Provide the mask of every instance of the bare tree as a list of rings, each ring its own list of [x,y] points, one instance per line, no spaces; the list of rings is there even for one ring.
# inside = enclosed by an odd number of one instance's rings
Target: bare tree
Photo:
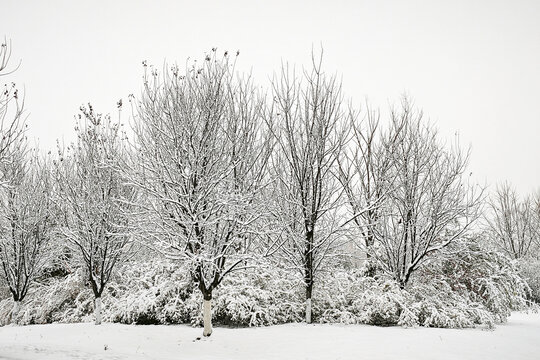
[[[339,158],[339,180],[344,190],[352,217],[352,221],[362,242],[353,241],[365,252],[366,258],[365,268],[367,276],[375,276],[377,267],[374,245],[380,241],[376,226],[380,218],[384,216],[382,204],[389,193],[393,190],[396,171],[392,171],[393,159],[392,149],[400,139],[400,128],[394,128],[392,132],[385,132],[381,128],[379,111],[374,111],[367,105],[364,117],[361,121],[356,113],[351,112],[349,125],[352,135],[351,140],[346,147],[343,156]]]
[[[40,275],[42,268],[48,261],[50,239],[53,223],[51,196],[52,185],[48,166],[44,161],[40,161],[34,150],[30,156],[23,145],[11,152],[12,157],[10,162],[1,163],[4,185],[0,190],[0,263],[2,267],[2,273],[13,297],[14,303],[12,314],[12,322],[16,322],[20,302],[23,301],[36,277]]]
[[[280,240],[279,252],[286,261],[303,276],[306,294],[306,322],[311,323],[311,302],[316,275],[339,246],[336,232],[339,227],[338,207],[341,193],[338,182],[334,174],[340,153],[346,140],[346,134],[343,122],[345,115],[342,109],[341,85],[335,76],[327,76],[322,72],[322,55],[320,59],[313,58],[312,68],[303,72],[302,82],[288,66],[283,66],[280,75],[273,82],[274,116],[269,122],[277,143],[272,160],[273,177],[276,179],[274,187],[274,212],[275,223],[281,230],[279,234]]]
[[[124,163],[127,153],[127,144],[119,123],[113,122],[110,117],[95,113],[91,105],[86,108],[82,106],[76,128],[78,137],[76,142],[69,146],[66,151],[60,149],[55,171],[57,184],[58,206],[63,209],[64,223],[60,231],[74,250],[79,255],[95,297],[95,325],[101,324],[101,296],[116,266],[130,255],[133,245],[130,227],[135,218],[132,211],[136,195],[134,187],[126,184],[127,180],[123,178],[120,168]]]
[[[39,275],[45,260],[50,229],[49,198],[51,187],[45,164],[39,161],[35,152],[28,153],[24,133],[26,127],[23,115],[24,111],[24,96],[20,94],[15,82],[4,85],[0,95],[0,186],[0,245],[0,261],[2,265],[2,273],[13,297],[14,303],[12,314],[12,321],[16,321],[20,302],[24,299],[35,277]],[[0,45],[0,78],[10,75],[18,69],[19,65],[9,69],[12,52],[11,43],[5,39]]]
[[[498,186],[489,201],[490,212],[486,219],[491,240],[493,241],[498,248],[512,258],[517,259],[533,255],[537,256],[535,242],[537,241],[538,231],[536,220],[535,207],[539,207],[534,202],[533,197],[527,197],[521,202],[516,192],[507,182]]]
[[[22,140],[25,128],[23,113],[24,105],[24,96],[20,94],[15,82],[5,83],[0,94],[0,163],[10,162],[15,154],[13,153],[18,147],[15,143]],[[0,45],[0,78],[10,75],[17,70],[18,66],[12,69],[9,68],[9,65],[12,53],[12,44],[5,39]]]
[[[400,111],[391,111],[391,128],[387,137],[391,142],[382,150],[388,153],[382,157],[391,159],[391,167],[386,171],[390,186],[380,209],[382,214],[373,225],[374,232],[380,243],[380,250],[377,256],[380,264],[384,270],[393,275],[403,288],[406,285],[412,273],[421,266],[427,255],[443,248],[456,239],[465,235],[479,215],[483,189],[470,185],[464,174],[469,160],[469,152],[464,154],[457,143],[448,149],[439,142],[436,130],[422,120],[422,112],[414,110],[409,100],[405,98],[402,102]]]
[[[268,139],[263,130],[265,105],[264,97],[259,95],[249,78],[237,77],[234,66],[237,60],[227,53],[219,59],[214,48],[200,66],[187,66],[183,75],[176,66],[164,70],[161,78],[156,70],[145,67],[144,90],[138,108],[138,121],[136,125],[139,175],[137,184],[147,196],[151,219],[155,219],[149,232],[165,255],[187,264],[194,282],[203,295],[204,328],[203,335],[210,336],[212,332],[211,317],[211,303],[213,292],[230,272],[244,268],[250,252],[250,243],[256,234],[255,224],[264,212],[260,201],[260,189],[264,184],[265,169],[270,150]]]

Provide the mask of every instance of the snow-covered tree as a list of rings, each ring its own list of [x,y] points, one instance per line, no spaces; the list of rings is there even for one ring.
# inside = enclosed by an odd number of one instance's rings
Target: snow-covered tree
[[[38,159],[36,152],[28,150],[24,133],[26,127],[24,116],[24,97],[19,92],[14,82],[3,85],[0,95],[0,260],[2,267],[0,271],[13,297],[14,303],[12,314],[12,321],[16,321],[20,302],[25,298],[33,281],[39,274],[47,254],[47,247],[51,225],[49,196],[51,187],[46,165]],[[16,71],[18,67],[9,68],[12,51],[11,43],[4,39],[0,46],[0,80]]]
[[[49,169],[44,161],[39,159],[35,151],[28,152],[25,147],[21,145],[11,152],[11,161],[0,164],[4,186],[0,190],[0,263],[2,267],[1,272],[8,286],[14,301],[14,305],[12,313],[12,322],[16,321],[20,302],[24,300],[33,282],[40,274],[43,267],[47,263],[50,252],[50,239],[54,218],[52,211],[51,192],[52,187]]]
[[[456,239],[465,235],[479,216],[479,208],[481,204],[483,189],[471,185],[465,175],[470,154],[461,150],[457,142],[449,148],[440,143],[436,130],[422,119],[422,113],[414,109],[409,100],[405,98],[402,102],[400,110],[391,111],[391,128],[388,134],[389,138],[396,138],[392,145],[385,147],[391,157],[392,164],[387,176],[392,179],[391,186],[382,205],[383,214],[374,225],[380,246],[378,254],[379,262],[388,273],[392,274],[402,287],[406,285],[412,273],[421,266],[427,255],[443,248]]]
[[[59,230],[80,260],[95,297],[95,325],[101,324],[101,297],[116,266],[130,255],[133,247],[131,224],[136,218],[133,212],[133,205],[136,195],[135,188],[127,183],[123,177],[121,169],[127,157],[127,143],[120,124],[111,120],[110,116],[104,116],[95,112],[90,104],[88,108],[82,107],[76,127],[77,141],[64,150],[59,148],[59,157],[55,162],[55,170],[58,201],[58,205],[63,211],[63,222]]]
[[[161,74],[145,65],[144,90],[138,106],[136,127],[137,141],[138,185],[147,196],[150,223],[147,233],[157,241],[158,247],[166,256],[187,264],[193,281],[203,295],[204,328],[203,335],[210,336],[212,332],[211,319],[211,302],[214,291],[230,272],[245,267],[251,242],[256,234],[255,224],[264,212],[260,199],[260,189],[264,184],[264,177],[269,152],[268,139],[263,131],[265,104],[264,97],[260,96],[250,80],[239,76],[235,71],[236,58],[227,53],[219,59],[214,48],[202,63],[187,67],[183,73],[175,66]]]
[[[273,206],[273,214],[277,230],[280,257],[295,269],[301,272],[304,280],[306,304],[306,322],[311,323],[311,300],[317,272],[323,268],[330,255],[334,254],[340,239],[336,234],[341,222],[338,209],[341,191],[335,174],[337,162],[346,139],[346,129],[343,125],[346,114],[343,110],[342,104],[341,85],[335,76],[328,76],[322,71],[322,56],[318,60],[313,57],[312,69],[304,71],[301,79],[297,78],[295,72],[287,66],[283,66],[281,72],[273,82],[273,117],[268,120],[276,141],[276,147],[272,157],[272,175],[274,179]]]
[[[15,82],[6,82],[0,93],[0,163],[11,162],[19,146],[17,143],[22,140],[26,126],[24,120],[24,96],[20,94]],[[10,68],[9,65],[12,53],[12,44],[5,39],[0,45],[0,80],[7,80],[5,77],[13,73],[19,67]]]
[[[489,201],[490,213],[486,216],[486,220],[490,239],[497,247],[507,255],[514,259],[519,259],[524,257],[533,256],[538,257],[538,237],[540,233],[538,219],[538,200],[535,201],[534,197],[530,196],[520,200],[516,192],[507,182],[498,186]]]
[[[393,164],[392,148],[399,140],[400,128],[395,128],[393,132],[386,133],[381,128],[379,112],[372,110],[367,104],[364,118],[360,120],[358,114],[351,113],[349,125],[351,132],[351,139],[345,148],[344,155],[339,158],[339,179],[346,195],[349,209],[355,229],[352,236],[362,241],[352,241],[364,252],[366,257],[365,267],[367,276],[375,276],[377,265],[374,256],[376,242],[379,240],[376,225],[381,217],[384,216],[382,204],[388,194],[392,191],[395,172],[391,171]]]

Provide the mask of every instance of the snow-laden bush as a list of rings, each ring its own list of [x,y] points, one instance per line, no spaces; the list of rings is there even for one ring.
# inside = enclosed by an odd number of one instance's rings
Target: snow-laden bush
[[[386,326],[398,324],[402,309],[402,305],[405,301],[403,292],[399,288],[396,282],[389,279],[378,279],[363,276],[361,272],[334,272],[323,279],[319,288],[315,289],[314,314],[315,319],[323,323],[343,323],[347,324],[358,323]]]
[[[530,289],[529,298],[533,301],[538,304],[540,303],[540,259],[523,259],[519,261],[520,273],[522,277],[527,283]]]
[[[418,324],[424,326],[460,328],[465,327],[481,326],[493,327],[495,323],[504,322],[513,310],[521,310],[526,308],[527,285],[519,275],[517,264],[499,252],[485,248],[473,239],[466,238],[453,243],[441,254],[431,257],[428,262],[417,275],[412,284],[407,288],[407,292],[414,296],[414,300],[409,304],[409,310],[416,315]]]
[[[201,303],[202,299],[200,292],[196,290],[186,269],[166,260],[160,259],[156,261],[129,263],[120,268],[118,274],[112,279],[103,296],[103,320],[131,324],[187,324],[200,325],[202,321]],[[299,278],[282,271],[262,267],[255,270],[235,273],[223,282],[213,299],[213,316],[217,324],[240,326],[257,326],[300,321],[303,317],[303,306],[299,292]],[[36,287],[23,303],[19,312],[19,324],[91,321],[93,310],[93,299],[91,291],[83,279],[81,270],[63,277],[53,277]],[[10,320],[13,301],[9,297],[0,302],[0,320],[3,325]]]
[[[524,310],[527,306],[526,300],[529,289],[525,281],[520,277],[518,264],[499,252],[483,247],[473,239],[462,239],[449,247],[444,255],[434,259],[424,269],[420,276],[420,282],[427,283],[437,281],[447,283],[453,291],[472,302],[482,304],[494,317],[495,322],[504,322],[512,310]]]
[[[199,311],[200,303],[191,295],[190,284],[186,277],[184,269],[177,269],[167,262],[159,261],[151,261],[128,264],[122,267],[103,295],[104,320],[114,322],[145,324],[178,323],[189,323]],[[22,304],[19,313],[19,324],[92,321],[93,316],[93,297],[92,292],[83,278],[83,271],[79,270],[64,277],[52,277],[35,287]],[[0,302],[0,323],[5,324],[10,320],[13,303],[10,297]]]
[[[494,326],[496,320],[493,315],[482,303],[473,301],[465,294],[461,294],[453,290],[447,282],[433,279],[430,283],[424,282],[414,284],[407,292],[408,294],[406,310],[401,315],[398,324],[406,326],[415,326],[417,325],[429,327],[456,328],[461,328],[474,327],[480,325],[490,328]]]
[[[364,324],[384,326],[400,325],[404,326],[459,327],[472,327],[478,325],[492,326],[494,322],[493,318],[487,309],[481,304],[475,303],[455,292],[444,282],[438,284],[414,283],[405,290],[400,288],[398,283],[391,279],[349,276],[347,280],[342,283],[344,292],[338,297],[328,298],[325,309],[318,318],[319,322],[328,323]],[[343,279],[343,275],[336,275],[335,279]],[[337,300],[331,303],[329,299]]]
[[[180,323],[189,323],[194,316],[199,310],[200,304],[193,293],[193,287],[186,269],[175,266],[169,262],[160,260],[125,264],[120,270],[119,274],[109,285],[104,302],[106,306],[104,313],[104,319],[108,321],[125,323],[148,324]]]
[[[524,308],[527,285],[518,275],[516,264],[497,252],[484,249],[471,240],[464,240],[452,245],[443,253],[430,258],[405,289],[401,289],[396,281],[381,275],[375,278],[368,277],[361,271],[332,270],[321,274],[313,293],[313,321],[327,323],[445,327],[453,328],[483,326],[488,327],[505,320],[511,311]],[[187,269],[167,260],[157,258],[152,260],[134,261],[123,265],[103,295],[103,320],[131,324],[202,324],[202,298],[193,283]],[[260,326],[303,321],[305,305],[302,278],[295,272],[269,266],[262,266],[230,274],[213,294],[213,317],[216,324],[232,326]],[[59,322],[91,321],[93,308],[91,291],[84,281],[81,270],[66,276],[51,278],[37,286],[22,305],[19,314],[20,324]],[[0,322],[5,323],[9,320],[13,304],[10,297],[0,302]]]
[[[252,270],[234,275],[225,280],[220,287],[215,300],[213,314],[216,323],[231,325],[260,326],[302,321],[304,314],[304,306],[302,300],[302,293],[301,278],[294,273],[290,273],[277,269],[272,269],[268,267],[263,267],[256,270]]]
[[[335,273],[324,281],[324,285],[317,294],[314,308],[320,322],[359,323],[377,325],[391,325],[441,327],[456,328],[482,326],[491,328],[496,323],[505,321],[512,311],[526,308],[527,285],[519,276],[516,264],[498,252],[482,248],[472,239],[463,239],[450,246],[444,253],[433,256],[429,261],[405,289],[401,289],[393,279],[363,277],[361,273]]]
[[[83,287],[82,272],[78,271],[63,277],[48,278],[46,282],[37,284],[27,296],[21,305],[18,315],[18,323],[23,325],[30,324],[39,324],[55,322],[76,322],[88,320],[91,312],[93,308],[91,291]],[[5,324],[11,319],[11,313],[13,306],[13,302],[12,298],[7,298],[0,302],[0,323]]]
[[[126,265],[120,277],[109,286],[111,298],[107,301],[104,297],[105,310],[104,318],[109,321],[127,323],[150,324],[170,324],[185,323],[195,325],[203,324],[201,310],[202,298],[200,292],[196,290],[186,269],[162,260],[158,263],[146,263],[136,267]],[[215,292],[213,300],[213,317],[216,324],[239,326],[259,326],[298,321],[302,319],[303,308],[295,289],[299,289],[298,280],[278,271],[270,272],[265,266],[254,270],[230,274]]]

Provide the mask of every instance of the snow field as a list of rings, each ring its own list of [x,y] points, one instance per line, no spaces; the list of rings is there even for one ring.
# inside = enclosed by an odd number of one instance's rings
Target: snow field
[[[140,326],[107,323],[97,327],[91,323],[20,326],[6,326],[0,328],[0,359],[41,359],[45,360],[86,359],[288,359],[416,359],[468,359],[481,360],[540,359],[540,314],[513,313],[506,324],[499,325],[492,331],[477,329],[455,329],[380,327],[357,325],[290,324],[256,328],[215,328],[211,338],[202,338],[202,329],[181,325],[173,326],[159,325]]]

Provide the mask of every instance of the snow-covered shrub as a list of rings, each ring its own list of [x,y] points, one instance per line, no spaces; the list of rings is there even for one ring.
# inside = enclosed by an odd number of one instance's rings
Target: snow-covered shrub
[[[479,326],[492,327],[496,323],[505,321],[511,310],[523,309],[526,305],[526,296],[527,286],[518,273],[516,264],[498,252],[483,248],[472,239],[462,239],[453,244],[442,253],[432,256],[405,289],[401,289],[395,281],[384,277],[374,278],[362,276],[361,272],[335,272],[323,280],[315,295],[314,312],[319,322],[359,323],[377,325],[396,325],[458,328]]]
[[[397,283],[389,279],[378,279],[363,276],[361,271],[346,273],[336,271],[324,279],[315,296],[314,309],[315,318],[321,323],[343,323],[347,324],[356,323],[368,324],[385,326],[394,325],[398,323],[405,301],[404,296]]]
[[[519,261],[520,273],[522,277],[527,283],[530,289],[529,298],[536,303],[540,303],[540,259],[523,259]]]
[[[363,292],[359,294],[358,298],[352,302],[352,312],[357,314],[360,323],[384,326],[396,325],[399,321],[401,313],[406,306],[406,293],[402,292],[398,285],[395,281],[389,280],[383,282],[367,279],[370,286],[366,286]]]
[[[156,261],[150,261],[125,264],[120,270],[118,276],[109,284],[107,295],[104,299],[107,304],[103,315],[106,321],[126,323],[147,324],[189,323],[194,316],[199,310],[200,304],[193,294],[193,287],[186,269],[176,266],[165,260],[160,259]]]
[[[158,259],[151,261],[141,261],[124,264],[110,282],[103,296],[103,320],[111,322],[119,322],[129,324],[187,324],[198,325],[202,324],[201,294],[196,289],[186,269],[163,259]],[[231,274],[214,294],[213,303],[213,317],[217,324],[236,326],[257,326],[302,321],[304,308],[299,284],[301,278],[285,271],[268,267],[260,268]],[[93,317],[93,297],[91,291],[84,281],[83,271],[79,270],[64,277],[52,277],[37,286],[21,306],[19,324],[91,321]],[[4,325],[9,320],[13,303],[9,297],[0,302],[0,320]]]
[[[442,254],[430,258],[405,289],[401,289],[396,281],[381,274],[377,277],[368,277],[360,270],[333,269],[322,273],[313,292],[313,321],[329,323],[441,327],[456,328],[482,326],[491,327],[498,322],[504,321],[511,311],[524,308],[527,285],[518,275],[516,264],[501,254],[482,248],[472,240],[461,240],[452,245]],[[105,321],[132,324],[202,324],[201,296],[186,269],[164,259],[138,259],[123,265],[109,284],[103,296],[103,317]],[[248,270],[231,273],[213,294],[213,319],[216,324],[231,326],[260,326],[303,321],[305,308],[302,278],[295,272],[269,266],[260,266]],[[64,276],[57,276],[42,281],[25,300],[19,313],[21,324],[56,322],[92,321],[93,299],[91,291],[84,282],[82,270]],[[13,304],[11,297],[0,301],[0,324],[9,320]],[[529,271],[522,264],[522,272],[531,272],[529,282],[539,281],[532,264]]]
[[[446,249],[445,253],[433,258],[420,272],[413,289],[418,294],[427,294],[429,298],[442,304],[447,303],[447,309],[455,309],[453,316],[445,320],[443,324],[448,322],[449,327],[466,327],[480,324],[491,326],[497,322],[504,322],[512,310],[520,310],[526,308],[526,301],[528,286],[519,275],[517,264],[499,252],[483,247],[473,239],[462,239]],[[429,287],[434,288],[435,292],[430,295]],[[438,322],[432,326],[441,326]]]
[[[176,324],[180,323],[196,325],[202,324],[201,295],[192,282],[188,270],[162,259],[157,261],[125,265],[116,279],[110,284],[108,295],[104,299],[104,320],[114,322],[145,324]],[[214,323],[235,326],[258,326],[300,321],[303,317],[303,306],[298,284],[301,279],[284,271],[267,267],[261,267],[256,269],[233,273],[224,280],[214,294],[212,308]]]
[[[263,267],[244,272],[233,274],[222,283],[216,296],[214,302],[213,316],[216,323],[228,325],[255,326],[260,326],[302,321],[304,312],[300,282],[301,278],[295,273],[291,273],[281,270],[268,267]]]
[[[90,290],[83,287],[83,283],[80,270],[63,277],[56,277],[47,279],[47,281],[36,286],[28,295],[21,305],[18,317],[18,323],[23,325],[30,324],[39,324],[55,322],[77,322],[85,320],[85,317],[91,312],[93,307],[91,294]],[[8,319],[7,314],[11,314],[13,303],[11,297],[0,302],[0,323],[5,324]]]
[[[471,300],[469,297],[454,291],[445,281],[429,283],[412,282],[408,289],[401,289],[396,281],[389,279],[360,278],[352,279],[354,286],[350,286],[337,297],[347,300],[337,302],[323,310],[317,320],[324,323],[365,324],[383,326],[399,325],[408,327],[419,326],[456,328],[480,326],[492,327],[497,319],[482,303]]]
[[[446,281],[433,279],[430,283],[425,282],[415,283],[406,291],[409,295],[407,313],[403,313],[400,318],[399,325],[409,326],[416,325],[431,327],[454,328],[461,328],[474,327],[480,325],[490,328],[494,325],[495,321],[494,317],[485,306],[481,303],[473,301],[467,296],[454,291]]]

